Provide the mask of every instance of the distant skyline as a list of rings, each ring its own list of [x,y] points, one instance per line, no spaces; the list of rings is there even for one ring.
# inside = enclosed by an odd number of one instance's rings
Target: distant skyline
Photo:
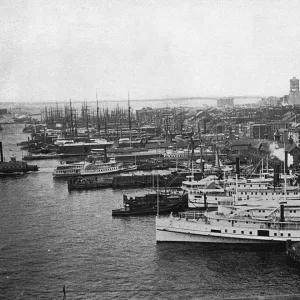
[[[289,81],[293,76],[300,78],[300,63],[298,58],[300,51],[300,45],[298,41],[300,34],[300,1],[270,1],[235,1],[231,0],[217,1],[163,1],[106,1],[70,0],[60,1],[33,0],[31,1],[1,1],[0,6],[1,25],[0,30],[0,53],[1,57],[0,80],[0,102],[49,102],[63,102],[69,99],[76,101],[95,101],[97,95],[99,100],[112,100],[127,99],[128,91],[131,99],[159,99],[189,97],[264,96],[282,96],[289,93]]]

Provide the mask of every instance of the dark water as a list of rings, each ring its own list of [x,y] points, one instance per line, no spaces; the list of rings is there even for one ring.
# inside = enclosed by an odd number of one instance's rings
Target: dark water
[[[111,210],[121,205],[123,194],[134,195],[135,193],[144,194],[143,190],[113,190],[109,189],[68,193],[65,180],[53,180],[51,172],[58,161],[33,161],[41,167],[41,171],[13,178],[0,178],[0,299],[63,299],[62,287],[66,286],[67,299],[194,299],[214,299],[269,295],[300,294],[299,270],[286,264],[284,253],[280,252],[253,251],[187,244],[155,244],[155,220],[153,216],[149,217],[112,218]],[[21,132],[23,125],[4,125],[4,130],[0,135],[0,139],[4,143],[6,157],[15,151],[17,158],[21,156],[15,143],[27,139],[26,135]]]

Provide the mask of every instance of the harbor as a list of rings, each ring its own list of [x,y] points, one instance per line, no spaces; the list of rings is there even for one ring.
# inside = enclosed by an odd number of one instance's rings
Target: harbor
[[[142,281],[136,281],[136,276],[128,274],[139,265],[147,269],[146,277],[155,274],[155,279],[151,284],[152,288],[147,294],[155,295],[157,288],[162,289],[165,295],[180,295],[193,294],[192,284],[199,284],[179,275],[175,278],[182,281],[182,289],[177,285],[166,292],[165,287],[165,273],[157,276],[157,266],[162,266],[171,262],[185,273],[196,265],[200,271],[195,272],[201,277],[204,271],[212,274],[208,277],[211,283],[219,284],[223,291],[230,282],[231,287],[226,293],[228,297],[235,296],[242,283],[245,287],[244,294],[247,295],[248,283],[237,274],[237,269],[231,266],[237,258],[243,265],[247,262],[242,274],[256,274],[261,283],[250,289],[248,294],[257,293],[264,289],[266,293],[272,293],[280,283],[273,279],[274,284],[270,286],[263,270],[272,268],[272,274],[281,273],[283,279],[290,280],[297,268],[286,261],[285,254],[279,247],[271,251],[265,247],[256,249],[244,244],[242,248],[232,244],[222,245],[190,243],[178,243],[175,248],[172,243],[156,243],[157,182],[162,194],[172,179],[167,177],[178,167],[177,172],[182,169],[176,162],[171,167],[171,172],[165,169],[148,171],[141,170],[142,174],[115,174],[112,178],[110,174],[104,177],[98,176],[103,186],[68,189],[68,180],[53,177],[53,170],[62,163],[56,158],[32,161],[32,164],[38,164],[38,171],[12,177],[4,177],[0,182],[1,190],[3,195],[1,221],[9,230],[2,247],[4,274],[12,268],[6,263],[12,255],[10,245],[14,236],[31,241],[26,249],[13,249],[14,256],[20,251],[28,264],[32,259],[32,254],[43,257],[45,269],[40,276],[48,278],[46,271],[49,267],[53,274],[62,274],[58,277],[53,278],[53,289],[46,292],[57,296],[62,277],[68,278],[67,271],[72,269],[75,263],[79,270],[86,270],[82,274],[91,274],[94,278],[85,294],[97,298],[99,294],[93,292],[93,284],[97,283],[100,293],[110,298],[110,293],[116,293],[120,297],[124,297],[124,292],[115,290],[114,285],[108,290],[106,285],[111,279],[110,265],[116,258],[121,266],[118,284],[126,288],[128,281],[138,287],[125,292],[130,299],[137,293],[143,296]],[[5,157],[12,153],[8,148],[19,154],[19,143],[27,138],[28,134],[22,132],[23,124],[6,124],[2,133],[3,152]],[[28,297],[38,295],[47,299],[48,294],[29,288],[26,279],[28,272],[34,277],[35,265],[20,274],[23,284],[13,291],[8,287],[12,275],[6,274],[7,290],[6,294],[13,297],[19,293]],[[124,208],[124,200],[137,197],[144,198],[147,193],[153,195],[152,213],[148,211],[130,215]],[[70,281],[67,285],[67,294],[77,295],[82,285]],[[202,290],[207,292],[210,298],[216,295],[203,280]],[[195,182],[203,180],[203,174],[196,169],[196,163],[194,163]],[[183,173],[175,187],[180,188],[188,173]],[[14,229],[10,225],[18,218],[22,223]],[[44,245],[39,249],[35,248],[34,240]],[[223,279],[229,273],[235,278],[229,281]],[[94,266],[103,265],[103,271],[99,272]],[[297,293],[297,283],[292,281],[293,290]],[[166,250],[172,258],[169,262],[165,256]],[[163,209],[160,218],[169,218],[169,212],[163,217]],[[81,250],[86,256],[78,260]],[[159,199],[162,210],[164,198]],[[207,180],[214,175],[207,173]],[[53,258],[59,263],[53,265]],[[64,265],[64,270],[60,270],[60,265]],[[178,211],[187,209],[181,206]],[[85,176],[81,179],[95,178]],[[156,266],[148,269],[149,264]],[[111,257],[108,261],[103,257]],[[40,284],[36,281],[32,286]],[[75,277],[80,278],[80,272]],[[97,256],[92,255],[96,250]],[[105,247],[98,247],[104,243]],[[16,201],[15,194],[19,195]],[[45,281],[44,288],[48,287]],[[221,287],[219,281],[222,277]],[[27,231],[28,226],[32,231]],[[128,253],[125,257],[124,250]],[[27,227],[23,227],[24,221]],[[116,213],[119,209],[120,215]]]
[[[300,30],[300,1],[232,1],[228,0],[174,1],[97,1],[93,0],[33,1],[1,1],[1,22],[0,149],[0,299],[121,300],[247,300],[300,299],[300,77],[298,60],[300,45],[297,41],[297,34]]]

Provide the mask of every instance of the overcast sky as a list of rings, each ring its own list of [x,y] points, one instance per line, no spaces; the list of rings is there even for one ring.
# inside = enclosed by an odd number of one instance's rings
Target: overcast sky
[[[98,98],[107,100],[126,99],[129,90],[131,99],[159,98],[189,96],[217,96],[250,95],[281,96],[289,93],[289,79],[295,76],[300,78],[300,1],[211,1],[191,1],[185,0],[175,1],[124,1],[39,0],[33,1],[0,0],[0,7],[0,73],[0,101],[64,101],[70,98],[78,101],[85,100],[95,100],[97,90]]]

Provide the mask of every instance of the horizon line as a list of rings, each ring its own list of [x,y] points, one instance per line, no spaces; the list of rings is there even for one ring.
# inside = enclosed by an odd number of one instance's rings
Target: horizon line
[[[148,101],[172,101],[193,100],[216,100],[229,98],[238,99],[259,99],[264,98],[269,96],[262,96],[254,95],[252,96],[228,96],[218,97],[212,96],[206,97],[202,96],[198,97],[181,97],[163,98],[159,98],[133,99],[129,99],[129,100],[131,102]],[[70,101],[74,103],[90,102],[94,102],[98,100],[97,99],[93,100],[72,100],[72,98],[68,99],[70,100],[64,101],[51,100],[39,102],[40,101],[26,101],[22,102],[15,100],[17,101],[6,101],[2,102],[3,104],[8,103],[38,103],[42,104],[49,103],[65,103]],[[105,99],[100,100],[98,99],[99,102],[126,102],[128,101],[128,99],[124,99],[104,100]]]

